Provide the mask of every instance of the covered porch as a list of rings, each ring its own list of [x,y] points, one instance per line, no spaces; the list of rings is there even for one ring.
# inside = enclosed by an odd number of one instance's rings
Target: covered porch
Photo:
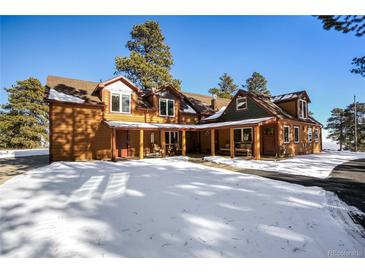
[[[263,130],[266,126],[276,122],[275,117],[264,117],[266,118],[250,119],[236,121],[194,125],[184,124],[167,124],[114,121],[104,121],[112,129],[111,140],[111,153],[113,162],[119,158],[137,158],[142,159],[146,157],[163,157],[179,155],[184,156],[194,154],[199,154],[207,156],[224,155],[228,155],[232,158],[239,156],[244,156],[250,159],[260,159],[263,151]]]

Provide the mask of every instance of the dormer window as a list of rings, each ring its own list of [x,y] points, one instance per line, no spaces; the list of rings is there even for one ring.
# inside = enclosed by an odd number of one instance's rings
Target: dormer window
[[[247,97],[238,97],[236,100],[236,110],[246,110],[247,108]]]
[[[168,116],[173,117],[174,115],[175,105],[175,101],[170,99],[166,99],[160,98],[159,103],[159,112],[160,116]]]
[[[307,107],[307,102],[305,100],[299,99],[298,102],[298,117],[304,119],[308,118],[307,117],[308,111],[307,109],[308,105]]]

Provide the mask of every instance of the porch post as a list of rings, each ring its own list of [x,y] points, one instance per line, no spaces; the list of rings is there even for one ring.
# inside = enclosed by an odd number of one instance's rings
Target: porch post
[[[260,127],[258,124],[254,129],[254,145],[255,153],[254,151],[255,160],[260,160],[261,156],[261,152],[260,141]]]
[[[140,140],[139,145],[139,159],[143,159],[144,157],[144,130],[142,129],[140,129],[140,138],[139,142]]]
[[[112,161],[115,161],[116,159],[115,155],[116,139],[116,129],[114,128],[112,128],[111,139],[111,152],[112,156],[111,157]]]
[[[165,138],[165,130],[161,130],[160,132],[161,136],[160,135],[161,139],[160,137],[161,141],[160,139],[161,142],[162,156],[163,157],[167,156],[166,155],[166,151]]]
[[[210,132],[211,138],[211,156],[215,156],[215,130],[213,129],[212,128]]]
[[[234,129],[232,128],[230,128],[230,137],[229,135],[230,139],[230,157],[233,158],[234,158],[235,154],[234,147]]]
[[[186,156],[186,129],[183,129],[182,132],[182,156]]]

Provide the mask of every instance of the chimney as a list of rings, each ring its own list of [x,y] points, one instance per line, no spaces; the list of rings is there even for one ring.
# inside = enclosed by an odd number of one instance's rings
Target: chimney
[[[211,108],[215,111],[217,108],[216,102],[217,96],[218,95],[214,94],[212,95],[211,104]]]

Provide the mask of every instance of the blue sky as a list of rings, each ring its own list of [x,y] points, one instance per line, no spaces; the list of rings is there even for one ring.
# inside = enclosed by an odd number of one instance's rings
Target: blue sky
[[[312,100],[310,108],[318,119],[324,123],[333,107],[343,107],[352,102],[355,93],[361,102],[365,102],[365,78],[349,73],[352,57],[364,55],[364,38],[358,38],[351,34],[344,34],[334,31],[325,31],[318,19],[310,16],[62,16],[1,16],[0,21],[0,58],[1,62],[0,81],[0,103],[5,103],[7,96],[3,89],[18,81],[33,75],[44,83],[49,74],[95,81],[104,80],[113,77],[115,56],[129,55],[125,45],[130,36],[132,25],[142,23],[149,18],[160,22],[167,43],[171,48],[175,63],[172,70],[173,77],[182,80],[182,90],[200,93],[207,93],[208,89],[217,85],[219,76],[225,72],[231,75],[240,86],[255,71],[262,73],[268,80],[268,86],[273,95],[298,90],[307,90]]]

